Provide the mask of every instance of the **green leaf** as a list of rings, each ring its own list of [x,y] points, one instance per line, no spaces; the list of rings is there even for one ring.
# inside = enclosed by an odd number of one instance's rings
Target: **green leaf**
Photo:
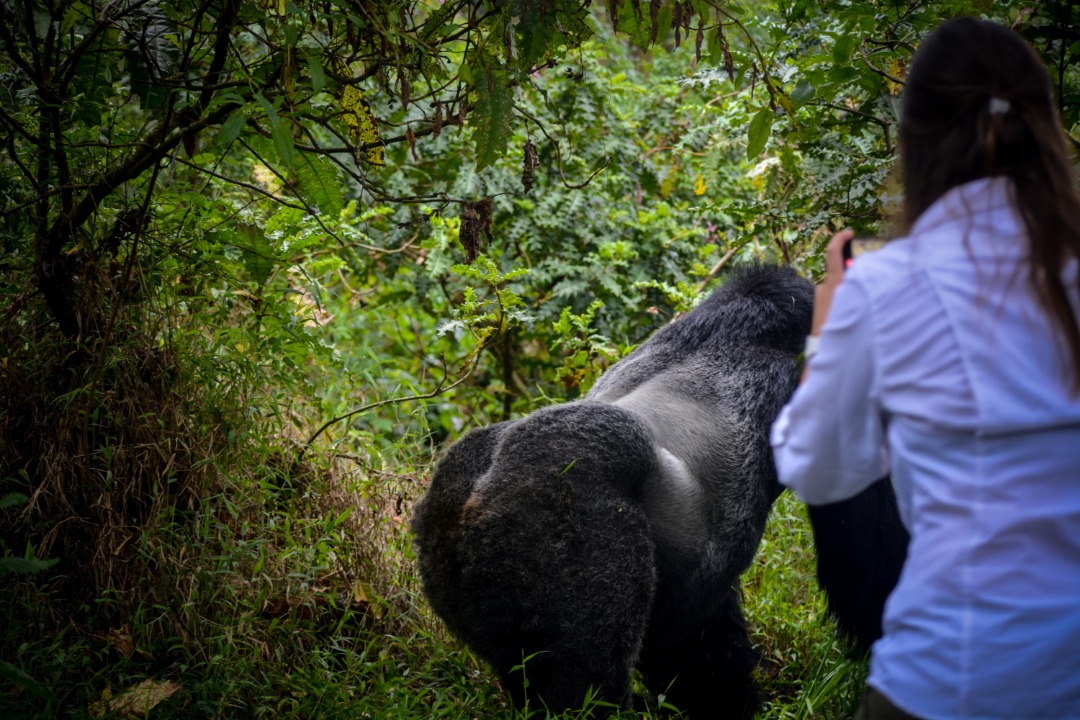
[[[514,105],[513,90],[509,85],[507,75],[503,69],[491,66],[480,69],[475,88],[479,99],[469,118],[470,125],[474,128],[475,154],[478,171],[493,163],[506,150],[512,131],[511,125]]]
[[[291,122],[287,120],[279,120],[272,125],[271,132],[275,148],[282,163],[287,167],[292,167],[294,159],[295,150],[292,135],[292,129]]]
[[[321,92],[325,85],[325,72],[319,58],[313,54],[309,54],[307,59],[308,61],[308,70],[311,80],[312,90],[316,93]]]
[[[792,91],[790,96],[792,101],[796,107],[800,107],[804,105],[812,99],[816,93],[816,89],[811,83],[804,79],[800,79]]]
[[[323,157],[300,154],[290,176],[297,184],[296,190],[311,204],[315,205],[323,214],[338,215],[344,206],[344,198],[336,166]]]
[[[618,18],[619,23],[618,28],[620,33],[626,33],[633,44],[644,50],[648,50],[652,42],[652,23],[648,3],[642,3],[622,2],[619,7]]]
[[[858,41],[858,36],[848,34],[837,39],[833,47],[833,60],[838,65],[844,65],[849,61],[852,53]]]
[[[274,107],[265,97],[261,92],[255,92],[254,97],[261,107],[272,125],[277,125],[277,114]]]
[[[273,251],[269,241],[261,229],[253,225],[241,224],[235,228],[237,245],[241,249],[244,264],[249,274],[256,283],[261,286],[266,282],[276,263]]]
[[[16,492],[5,494],[0,500],[0,509],[4,509],[25,503],[29,499],[26,495]]]
[[[214,139],[214,143],[219,147],[224,148],[236,139],[239,135],[246,121],[246,119],[243,109],[238,109],[232,113],[222,125]]]
[[[753,160],[761,153],[770,135],[774,117],[773,111],[767,106],[757,112],[751,121],[748,135],[747,156],[748,160]]]
[[[549,48],[555,29],[552,24],[541,20],[540,15],[540,4],[531,4],[528,12],[522,15],[520,22],[516,25],[516,42],[519,53],[518,66],[523,72],[527,72],[540,62]]]
[[[45,560],[17,558],[18,557],[2,557],[0,560],[0,575],[11,573],[30,574],[43,571],[55,565],[58,561],[56,558]]]

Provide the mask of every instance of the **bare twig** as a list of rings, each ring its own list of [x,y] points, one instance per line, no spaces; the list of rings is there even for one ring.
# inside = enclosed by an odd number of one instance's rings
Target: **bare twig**
[[[734,255],[739,248],[733,247],[710,269],[697,288],[697,293],[700,294],[717,274],[727,263]]]
[[[904,80],[896,77],[886,71],[879,68],[870,62],[869,55],[867,51],[867,41],[864,39],[860,45],[861,55],[867,67],[877,74],[901,86],[905,84]]]

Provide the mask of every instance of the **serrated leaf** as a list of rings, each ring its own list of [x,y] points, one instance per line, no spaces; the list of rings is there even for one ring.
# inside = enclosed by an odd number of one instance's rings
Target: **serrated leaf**
[[[335,166],[323,157],[300,154],[297,162],[289,178],[296,183],[295,190],[324,214],[337,215],[345,205],[339,177]]]
[[[529,6],[517,25],[515,41],[519,51],[518,66],[524,72],[530,71],[543,57],[556,31],[554,25],[549,22],[542,21],[540,17],[540,6],[537,2]]]
[[[647,50],[652,43],[653,29],[651,17],[647,11],[647,3],[622,2],[618,4],[618,32],[627,34],[631,42],[643,50]]]
[[[236,227],[236,245],[241,249],[244,265],[252,279],[260,286],[264,284],[273,270],[275,261],[270,243],[261,229],[253,225],[243,224]]]
[[[30,574],[43,571],[53,566],[59,561],[55,558],[46,560],[28,559],[13,557],[2,557],[0,560],[0,575],[9,573]]]
[[[469,117],[469,123],[474,128],[475,154],[478,170],[485,168],[505,152],[512,132],[513,109],[514,105],[513,92],[507,80],[506,73],[501,68],[487,67],[479,71],[475,88],[478,96],[477,104]]]
[[[770,135],[774,117],[773,111],[767,106],[757,112],[751,121],[748,134],[747,156],[748,160],[753,160],[761,153]]]

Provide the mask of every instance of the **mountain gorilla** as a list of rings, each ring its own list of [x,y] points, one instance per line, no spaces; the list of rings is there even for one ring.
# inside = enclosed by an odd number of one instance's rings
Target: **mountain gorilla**
[[[750,718],[759,703],[752,675],[757,662],[741,611],[739,578],[757,549],[770,508],[780,492],[767,436],[771,423],[798,383],[797,361],[811,321],[813,286],[789,268],[758,266],[736,272],[694,311],[663,328],[603,375],[585,399],[539,410],[524,418],[474,430],[449,449],[437,469],[429,491],[415,509],[413,527],[425,594],[448,627],[494,668],[516,706],[541,704],[554,711],[582,706],[589,691],[614,704],[629,704],[631,671],[636,666],[648,687],[693,717]],[[874,558],[859,554],[869,520],[854,521],[850,513],[887,511],[892,489],[826,509],[819,522],[836,531],[819,544],[835,569],[855,555],[874,566]],[[888,588],[875,587],[868,593],[843,570],[829,598],[846,631],[860,641],[872,640]]]

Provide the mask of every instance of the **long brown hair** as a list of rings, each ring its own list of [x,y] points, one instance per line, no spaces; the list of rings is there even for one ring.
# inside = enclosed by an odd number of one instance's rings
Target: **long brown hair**
[[[951,188],[982,177],[1007,176],[1013,180],[1014,201],[1026,227],[1030,245],[1030,280],[1039,300],[1063,336],[1071,363],[1074,392],[1080,392],[1080,329],[1061,273],[1070,260],[1080,259],[1080,197],[1067,155],[1064,133],[1053,104],[1051,79],[1037,54],[1013,31],[990,22],[965,17],[945,22],[923,41],[913,60],[905,86],[899,136],[905,200],[902,222],[907,231],[924,211]]]

